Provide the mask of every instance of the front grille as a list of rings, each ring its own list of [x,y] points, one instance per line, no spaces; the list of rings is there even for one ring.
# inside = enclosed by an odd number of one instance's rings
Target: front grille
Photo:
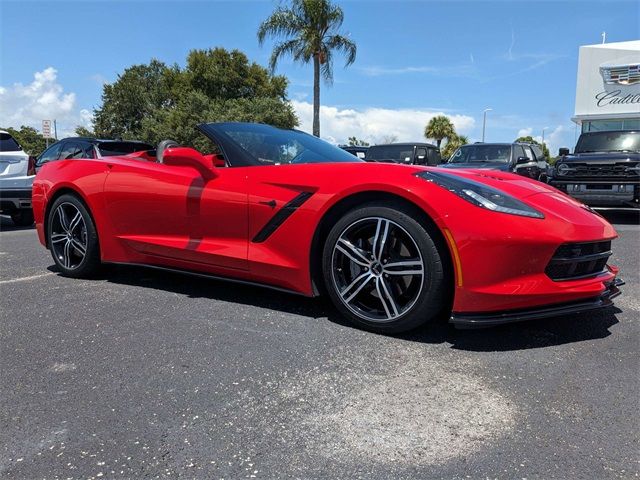
[[[604,164],[600,165],[588,164],[578,164],[572,165],[573,169],[570,173],[574,176],[579,177],[612,177],[621,178],[638,177],[638,165],[629,163],[617,163],[615,164]]]
[[[607,261],[611,253],[611,241],[603,241],[599,242],[591,242],[563,244],[558,248],[544,271],[554,281],[577,279],[597,275],[605,270]]]

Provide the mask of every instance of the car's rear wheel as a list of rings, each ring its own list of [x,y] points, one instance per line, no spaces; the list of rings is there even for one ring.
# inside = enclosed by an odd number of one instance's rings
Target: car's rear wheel
[[[85,205],[74,195],[65,194],[55,200],[50,210],[47,223],[47,232],[48,244],[57,267],[64,275],[77,278],[88,277],[96,273],[100,266],[100,259],[98,238],[94,223]]]
[[[34,219],[32,210],[23,209],[18,211],[11,214],[11,218],[15,226],[30,226],[34,223]]]
[[[338,310],[355,325],[371,330],[389,333],[405,331],[416,328],[435,319],[442,310],[446,299],[443,263],[429,227],[422,224],[400,206],[393,208],[379,204],[367,204],[351,211],[338,220],[328,235],[323,251],[323,273],[328,293]]]

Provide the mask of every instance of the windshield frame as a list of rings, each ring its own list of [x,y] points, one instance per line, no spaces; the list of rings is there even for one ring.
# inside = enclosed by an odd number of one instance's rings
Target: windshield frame
[[[343,160],[330,160],[315,163],[363,163],[365,161],[328,142],[302,131],[294,129],[283,129],[262,123],[240,122],[214,122],[198,124],[196,128],[220,147],[229,167],[246,166],[290,165],[293,163],[266,163],[259,160],[226,132],[231,126],[248,131],[254,130],[256,134],[272,132],[281,134],[285,133],[297,136],[298,141],[322,142],[336,151],[337,158],[343,157]],[[308,164],[313,162],[300,162],[292,164]]]

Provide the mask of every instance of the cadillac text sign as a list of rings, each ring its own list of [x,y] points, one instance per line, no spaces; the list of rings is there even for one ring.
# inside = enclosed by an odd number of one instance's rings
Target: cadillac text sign
[[[603,118],[635,118],[640,117],[640,41],[624,42],[580,47],[576,94],[575,115],[576,119]]]

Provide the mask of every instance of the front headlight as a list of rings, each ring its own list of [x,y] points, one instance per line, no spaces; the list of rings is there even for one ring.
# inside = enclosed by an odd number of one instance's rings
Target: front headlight
[[[542,213],[502,191],[478,182],[453,175],[439,172],[424,171],[416,174],[420,178],[434,183],[448,190],[457,195],[461,198],[479,207],[498,212],[534,218],[545,218]]]

